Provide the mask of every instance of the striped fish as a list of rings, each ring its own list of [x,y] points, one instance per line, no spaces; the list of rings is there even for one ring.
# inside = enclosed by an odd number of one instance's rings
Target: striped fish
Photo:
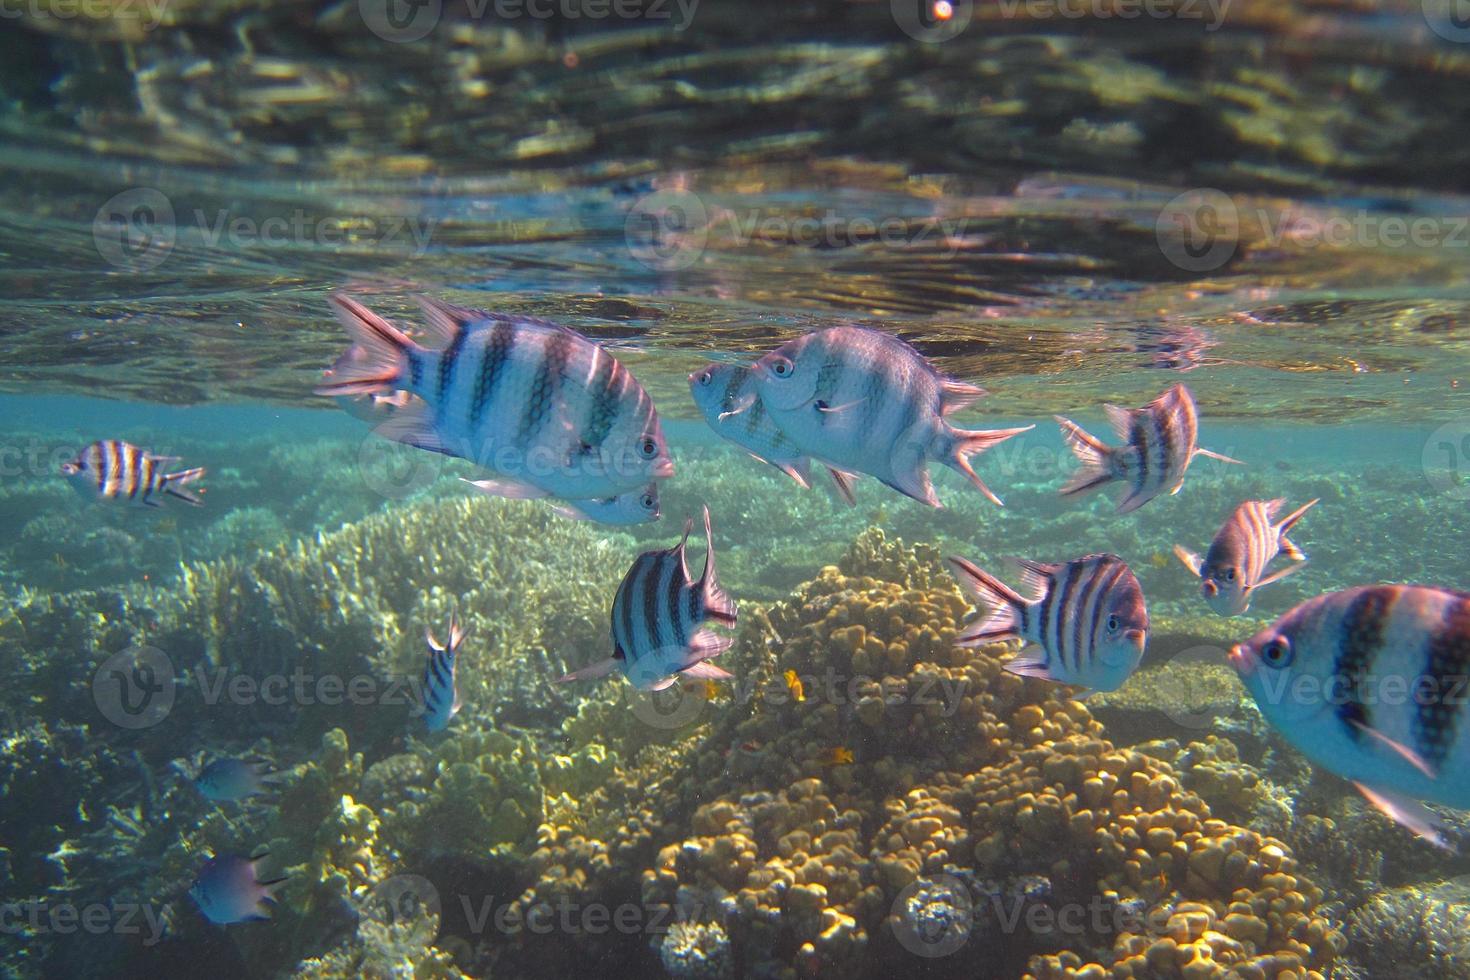
[[[1005,664],[1005,669],[1018,675],[1039,677],[1096,691],[1116,691],[1138,666],[1146,643],[1149,622],[1141,586],[1127,565],[1117,556],[1102,553],[1058,564],[1017,560],[1033,598],[1023,596],[963,558],[949,558],[961,585],[994,610],[988,618],[971,626],[957,639],[961,646],[976,646],[1017,637],[1040,648],[1039,653],[1023,653]]]
[[[730,627],[736,623],[736,606],[717,583],[709,510],[703,509],[707,551],[703,573],[698,582],[691,579],[684,554],[694,521],[687,521],[680,542],[674,548],[645,552],[635,560],[616,592],[611,613],[612,657],[558,678],[558,682],[601,677],[619,667],[638,690],[661,691],[682,678],[723,679],[733,676],[707,660],[729,649],[733,639],[700,627],[710,621]]]
[[[527,499],[552,496],[568,500],[605,499],[672,475],[673,468],[654,403],[628,370],[599,345],[565,327],[539,319],[468,310],[420,298],[434,344],[421,347],[386,320],[346,295],[332,295],[331,304],[354,343],[336,363],[316,393],[337,396],[406,391],[416,398],[398,407],[374,430],[390,439],[469,460],[496,472],[496,479],[479,482],[480,489],[503,496]]]
[[[804,489],[810,486],[810,459],[776,425],[760,400],[754,372],[745,366],[713,362],[689,375],[691,395],[706,421],[717,434],[746,450],[757,459],[770,464],[790,477]],[[856,476],[828,466],[829,472],[840,494],[849,505],[855,504],[853,489]]]
[[[1384,813],[1429,841],[1448,848],[1441,821],[1418,801],[1470,809],[1470,622],[1470,593],[1436,587],[1374,584],[1326,594],[1301,603],[1257,635],[1232,649],[1230,659],[1267,720],[1315,764],[1353,782]]]
[[[779,429],[807,455],[845,471],[870,474],[897,491],[934,507],[941,506],[930,481],[928,462],[935,459],[960,471],[993,503],[1002,503],[973,470],[969,457],[1035,426],[991,431],[955,429],[943,417],[972,403],[984,393],[979,387],[943,378],[919,353],[902,340],[876,330],[850,326],[823,329],[790,342],[760,358],[753,367],[760,399]]]
[[[1255,590],[1279,580],[1301,568],[1301,564],[1289,565],[1267,576],[1266,568],[1279,552],[1298,563],[1306,562],[1306,556],[1286,537],[1287,533],[1318,500],[1314,499],[1278,521],[1275,515],[1285,503],[1284,498],[1267,501],[1246,501],[1239,505],[1216,534],[1203,561],[1195,554],[1176,545],[1173,552],[1201,580],[1201,592],[1208,605],[1221,616],[1234,616],[1246,613]]]
[[[164,468],[179,461],[179,457],[157,456],[122,440],[103,440],[90,444],[72,460],[61,465],[61,471],[78,491],[100,499],[131,502],[140,506],[161,507],[162,501],[158,497],[167,495],[197,506],[203,503],[201,498],[183,487],[203,477],[206,469],[200,467],[167,473]]]
[[[1239,461],[1196,446],[1198,423],[1196,405],[1192,393],[1183,385],[1177,383],[1143,408],[1129,410],[1113,405],[1104,406],[1111,425],[1124,445],[1115,447],[1105,444],[1062,416],[1055,416],[1067,445],[1083,464],[1060,491],[1064,496],[1089,492],[1114,481],[1121,481],[1126,489],[1117,506],[1117,513],[1129,513],[1165,491],[1172,495],[1181,489],[1187,467],[1195,456],[1205,456],[1236,465]]]
[[[430,732],[438,732],[445,729],[462,705],[456,684],[457,654],[466,634],[455,617],[451,615],[446,643],[441,644],[430,631],[426,631],[428,658],[422,681],[422,694],[425,725]]]

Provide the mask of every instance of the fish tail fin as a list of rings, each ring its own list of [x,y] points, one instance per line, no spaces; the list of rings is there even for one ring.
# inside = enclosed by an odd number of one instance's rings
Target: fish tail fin
[[[990,490],[972,467],[970,457],[978,455],[991,447],[1034,428],[1034,424],[1022,427],[998,430],[970,430],[950,429],[947,434],[952,441],[950,452],[943,461],[966,476],[987,499],[999,506],[1004,506],[1000,498]]]
[[[702,604],[706,615],[726,625],[733,626],[736,621],[736,607],[734,602],[717,582],[715,555],[709,510],[707,504],[703,509],[703,517],[707,547],[705,565],[701,580],[701,588]]]
[[[183,489],[185,485],[192,483],[203,477],[207,471],[203,466],[167,474],[163,477],[160,489],[165,493],[196,506],[203,506],[203,499],[194,492]]]
[[[407,354],[418,346],[388,321],[345,293],[335,293],[329,299],[335,313],[349,334],[353,343],[331,368],[328,378],[313,390],[318,395],[340,395],[365,394],[389,390],[396,387],[407,372]]]
[[[1062,416],[1054,416],[1066,444],[1082,465],[1067,481],[1060,491],[1062,495],[1072,495],[1088,492],[1104,485],[1114,479],[1108,461],[1112,448],[1088,433],[1076,424]]]
[[[1019,635],[1024,610],[1029,602],[1014,590],[964,558],[950,556],[949,561],[961,586],[992,610],[987,618],[972,625],[956,639],[962,644],[972,645]]]
[[[1201,574],[1202,563],[1199,555],[1189,551],[1181,546],[1177,545],[1173,546],[1173,554],[1197,577]]]
[[[1278,524],[1280,549],[1283,554],[1296,561],[1306,561],[1306,555],[1293,543],[1286,536],[1287,532],[1300,520],[1309,509],[1319,502],[1320,498],[1315,498],[1282,519]]]

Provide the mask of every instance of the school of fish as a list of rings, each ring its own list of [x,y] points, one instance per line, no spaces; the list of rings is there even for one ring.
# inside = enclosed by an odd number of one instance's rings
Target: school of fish
[[[351,296],[334,294],[329,303],[352,342],[317,386],[389,440],[471,461],[487,475],[467,482],[480,493],[547,502],[561,516],[617,527],[660,519],[658,483],[674,476],[674,463],[651,396],[606,347],[564,326],[532,317],[491,313],[420,298],[427,342],[422,344]],[[1375,806],[1418,835],[1452,848],[1443,823],[1424,803],[1470,809],[1470,724],[1461,724],[1470,660],[1470,594],[1436,586],[1369,584],[1310,598],[1231,650],[1229,659],[1265,717],[1314,764],[1354,783]],[[927,468],[932,461],[954,468],[987,500],[1002,505],[973,464],[985,450],[1035,428],[960,429],[949,419],[984,396],[983,388],[944,376],[911,344],[881,330],[843,325],[807,333],[743,365],[715,360],[687,376],[692,401],[713,432],[809,489],[813,462],[828,470],[841,500],[850,505],[862,474],[930,507],[941,507]],[[1021,649],[1003,665],[1009,672],[1063,686],[1073,697],[1121,688],[1143,660],[1150,628],[1144,592],[1132,569],[1115,554],[1019,560],[1019,591],[961,556],[949,559],[955,576],[982,608],[956,641],[966,648],[1019,640]],[[685,556],[693,517],[674,546],[638,555],[609,601],[609,656],[556,678],[564,683],[621,672],[636,691],[690,690],[711,701],[731,674],[711,661],[732,647],[737,605],[718,583],[712,516],[703,508],[704,568],[694,579]],[[1194,457],[1240,462],[1199,446],[1196,399],[1178,383],[1141,408],[1104,407],[1119,444],[1108,445],[1062,415],[1054,417],[1079,466],[1059,490],[1069,498],[1117,484],[1119,516],[1181,489]],[[1198,581],[1203,603],[1223,617],[1246,613],[1260,589],[1299,569],[1307,557],[1287,536],[1318,500],[1280,516],[1285,500],[1246,500],[1228,514],[1203,558],[1177,545],[1174,552]],[[103,439],[61,466],[62,475],[91,500],[156,508],[167,498],[203,504],[193,489],[204,468],[167,471],[177,461],[117,439]],[[221,854],[203,864],[189,892],[205,919],[220,926],[265,918],[286,878],[260,880],[257,857]],[[428,654],[420,684],[419,726],[441,738],[463,705],[457,682],[458,655],[467,635],[453,616],[443,642],[426,630]],[[192,781],[209,801],[238,803],[266,793],[279,776],[257,760],[224,757],[205,765]],[[835,745],[822,755],[825,765],[853,765],[853,750]],[[803,680],[791,669],[783,680],[793,703],[807,701]],[[1278,556],[1292,563],[1270,571]]]

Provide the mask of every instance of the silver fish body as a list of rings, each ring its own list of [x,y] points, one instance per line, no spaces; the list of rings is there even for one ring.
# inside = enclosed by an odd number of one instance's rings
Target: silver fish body
[[[1001,503],[973,470],[969,458],[1032,427],[986,431],[957,430],[943,416],[975,401],[983,392],[977,387],[943,378],[916,350],[896,337],[871,329],[850,326],[823,329],[790,342],[760,358],[754,366],[760,397],[779,429],[809,455],[841,470],[870,474],[897,491],[935,507],[940,505],[929,478],[928,461],[937,460],[964,474],[990,501]]]
[[[683,537],[674,548],[646,552],[638,556],[620,584],[612,603],[610,630],[613,649],[612,657],[558,678],[559,682],[603,676],[619,668],[639,690],[659,691],[671,686],[680,676],[706,679],[727,678],[732,675],[707,660],[727,650],[733,639],[702,627],[709,622],[732,627],[736,621],[736,606],[718,584],[708,507],[703,512],[707,549],[704,570],[699,580],[690,577],[685,554],[693,520],[686,522]]]
[[[1040,653],[1023,653],[1004,665],[1007,670],[1025,676],[1035,676],[1096,691],[1116,691],[1138,666],[1145,648],[1149,621],[1142,589],[1129,567],[1119,557],[1103,553],[1061,563],[1041,563],[1018,559],[1031,597],[1024,596],[962,558],[949,559],[960,584],[993,610],[987,619],[974,624],[957,639],[961,646],[975,646],[1016,637],[1039,647]]]
[[[1299,563],[1267,575],[1267,568],[1278,553],[1302,564],[1307,557],[1285,536],[1317,501],[1313,500],[1279,520],[1276,516],[1285,503],[1282,498],[1268,501],[1244,501],[1232,512],[1215,536],[1203,560],[1177,545],[1174,550],[1182,562],[1201,578],[1201,594],[1209,606],[1221,616],[1236,616],[1247,611],[1255,591],[1282,578],[1300,568]]]
[[[1117,505],[1117,513],[1130,513],[1162,493],[1175,494],[1181,489],[1187,469],[1194,457],[1200,454],[1235,464],[1240,461],[1197,447],[1198,421],[1195,398],[1184,384],[1176,384],[1145,406],[1134,410],[1106,404],[1105,411],[1122,446],[1109,446],[1064,417],[1056,416],[1065,441],[1082,464],[1060,491],[1067,496],[1087,493],[1116,481],[1125,489]]]
[[[631,373],[601,346],[565,327],[539,319],[468,310],[426,299],[419,300],[438,346],[421,347],[384,319],[346,295],[333,295],[332,306],[354,341],[316,392],[336,397],[406,390],[418,400],[398,407],[375,429],[382,435],[421,448],[465,458],[497,473],[498,479],[480,484],[487,491],[520,498],[552,496],[570,500],[608,498],[672,475],[673,467],[653,401]]]
[[[1233,647],[1229,658],[1266,719],[1313,763],[1355,783],[1378,808],[1427,839],[1445,846],[1442,825],[1419,801],[1470,809],[1470,594],[1452,589],[1406,585],[1371,585],[1325,594],[1303,602],[1246,642]]]
[[[184,487],[205,475],[205,469],[200,467],[165,473],[168,465],[179,462],[177,457],[157,456],[122,440],[102,440],[89,445],[72,460],[61,464],[61,472],[79,492],[97,499],[157,508],[167,496],[198,506],[204,502],[198,496]]]
[[[259,761],[233,758],[217,759],[204,768],[194,780],[195,785],[206,798],[215,802],[237,802],[265,791],[268,783],[274,775],[265,763]]]
[[[810,457],[778,427],[760,398],[756,375],[750,368],[732,364],[713,362],[688,376],[694,402],[709,425],[718,435],[744,449],[757,459],[768,463],[788,476],[805,489],[810,486]],[[853,491],[854,475],[829,467],[829,472],[839,492],[848,504],[854,503]]]

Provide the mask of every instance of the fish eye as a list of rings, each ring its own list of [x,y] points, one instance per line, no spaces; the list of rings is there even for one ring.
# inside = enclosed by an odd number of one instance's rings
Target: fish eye
[[[1279,669],[1289,666],[1295,657],[1289,640],[1283,636],[1276,636],[1263,646],[1260,652],[1260,656],[1263,662],[1269,666]]]
[[[707,370],[700,374],[699,379],[699,384],[706,386],[710,384],[712,380],[712,373]]]
[[[642,456],[647,459],[652,459],[657,455],[658,449],[657,443],[651,438],[646,438],[640,445],[639,450]]]
[[[1232,582],[1236,580],[1236,570],[1233,568],[1227,568],[1224,573],[1224,580]]]
[[[651,510],[655,507],[656,501],[652,493],[645,493],[640,498],[640,504],[644,509]]]
[[[1116,614],[1111,614],[1108,618],[1106,624],[1108,631],[1115,633],[1121,628],[1121,622],[1119,618]]]
[[[788,359],[784,358],[778,358],[773,361],[771,368],[772,372],[778,377],[783,378],[787,377],[792,372],[793,368],[792,362]]]

